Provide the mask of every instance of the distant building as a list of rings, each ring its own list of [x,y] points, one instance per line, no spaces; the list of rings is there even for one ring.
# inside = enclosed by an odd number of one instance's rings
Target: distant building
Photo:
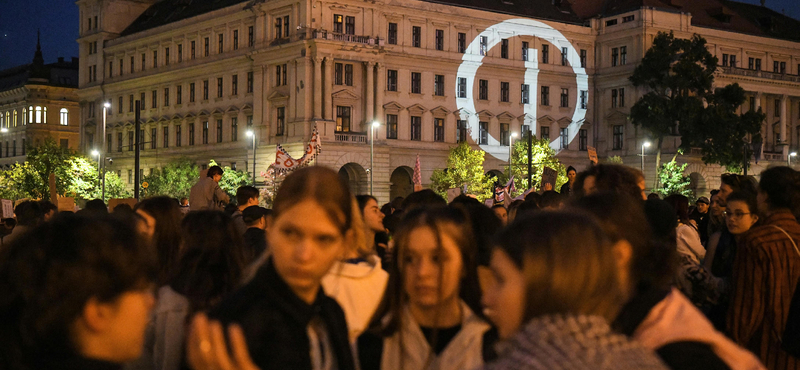
[[[0,71],[0,167],[8,168],[15,163],[25,161],[27,146],[35,146],[47,138],[51,138],[63,147],[78,150],[80,146],[80,112],[77,92],[79,75],[78,71],[79,63],[77,58],[67,61],[60,57],[56,63],[45,64],[38,40],[37,47],[32,63]]]
[[[430,1],[412,0],[363,2],[351,0],[306,2],[243,0],[195,1],[187,0],[80,0],[80,84],[82,147],[87,151],[103,145],[122,179],[133,187],[134,102],[143,102],[141,137],[143,175],[175,158],[189,157],[201,166],[209,160],[253,171],[251,140],[244,133],[252,129],[256,134],[257,154],[256,173],[264,171],[274,158],[276,144],[282,144],[295,158],[300,156],[314,126],[319,128],[324,145],[318,163],[337,168],[357,194],[369,192],[370,126],[375,120],[374,191],[381,201],[410,192],[415,156],[421,154],[423,184],[427,184],[433,169],[444,167],[448,148],[465,139],[488,151],[485,171],[492,172],[505,170],[511,134],[527,131],[550,139],[562,162],[582,168],[588,163],[586,149],[593,145],[602,156],[622,156],[628,163],[638,163],[642,143],[647,138],[628,121],[629,109],[643,93],[627,80],[659,31],[675,31],[677,38],[702,34],[720,62],[716,85],[738,82],[751,95],[744,109],[760,106],[767,111],[765,160],[784,161],[790,148],[800,147],[800,22],[758,6],[719,0],[622,1],[618,0],[456,0]],[[721,168],[697,165],[699,156],[686,156],[697,192],[716,186]],[[102,102],[109,102],[106,137],[101,138]],[[674,151],[680,139],[667,139],[664,152]]]

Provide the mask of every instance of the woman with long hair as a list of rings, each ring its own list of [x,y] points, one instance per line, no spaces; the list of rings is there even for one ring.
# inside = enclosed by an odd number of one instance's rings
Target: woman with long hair
[[[482,365],[491,355],[493,342],[489,324],[482,317],[479,306],[480,294],[476,266],[476,246],[466,217],[456,209],[444,207],[422,208],[407,213],[397,234],[389,280],[383,302],[374,316],[371,328],[358,339],[358,353],[362,370],[383,369],[470,369]]]
[[[181,238],[181,221],[183,217],[178,203],[175,199],[164,196],[159,196],[146,199],[137,204],[134,210],[144,221],[144,233],[148,238],[149,243],[157,258],[159,266],[158,282],[159,286],[166,284],[173,274],[173,270],[177,265],[180,254],[179,249]]]

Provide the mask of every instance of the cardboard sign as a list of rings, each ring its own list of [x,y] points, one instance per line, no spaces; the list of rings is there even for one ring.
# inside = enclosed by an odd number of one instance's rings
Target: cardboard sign
[[[2,202],[2,218],[13,218],[14,216],[14,205],[12,201],[6,199],[2,199],[1,204]]]
[[[72,197],[60,197],[59,196],[57,205],[58,209],[59,212],[66,211],[74,212],[75,210],[75,205],[74,198]]]
[[[546,184],[549,184],[550,186],[549,190],[555,190],[556,183],[557,177],[557,172],[553,169],[546,166],[543,169],[542,176],[541,189],[547,189]]]
[[[447,190],[447,202],[449,203],[453,201],[456,197],[462,194],[462,189],[460,188],[451,188]]]
[[[122,204],[128,204],[132,209],[137,203],[137,202],[135,198],[123,198],[125,199],[111,198],[113,199],[109,199],[108,204],[109,210],[113,211],[113,210],[117,205]]]
[[[596,148],[589,146],[587,148],[589,160],[594,164],[598,164],[598,160]]]

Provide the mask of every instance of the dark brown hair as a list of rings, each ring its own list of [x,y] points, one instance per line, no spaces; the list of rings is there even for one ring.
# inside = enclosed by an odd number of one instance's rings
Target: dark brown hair
[[[276,195],[273,207],[273,218],[277,218],[285,211],[293,206],[310,199],[319,204],[334,224],[336,224],[343,236],[352,225],[353,198],[349,189],[342,181],[336,172],[326,167],[313,166],[299,169],[288,175],[281,185]]]
[[[177,265],[180,253],[179,249],[181,242],[181,231],[180,227],[183,216],[178,203],[175,199],[164,196],[159,196],[148,198],[137,204],[135,208],[136,211],[141,210],[154,218],[156,222],[154,234],[152,240],[152,246],[155,250],[155,254],[158,256],[159,272],[158,284],[162,285],[166,284],[173,274],[173,270]]]

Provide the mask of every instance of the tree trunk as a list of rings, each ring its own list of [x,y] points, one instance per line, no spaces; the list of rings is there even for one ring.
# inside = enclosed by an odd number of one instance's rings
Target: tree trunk
[[[659,179],[658,172],[660,167],[662,151],[663,137],[659,137],[658,140],[657,144],[657,148],[655,168],[656,169],[654,179],[654,185],[652,190],[655,191],[658,187],[659,183]]]

